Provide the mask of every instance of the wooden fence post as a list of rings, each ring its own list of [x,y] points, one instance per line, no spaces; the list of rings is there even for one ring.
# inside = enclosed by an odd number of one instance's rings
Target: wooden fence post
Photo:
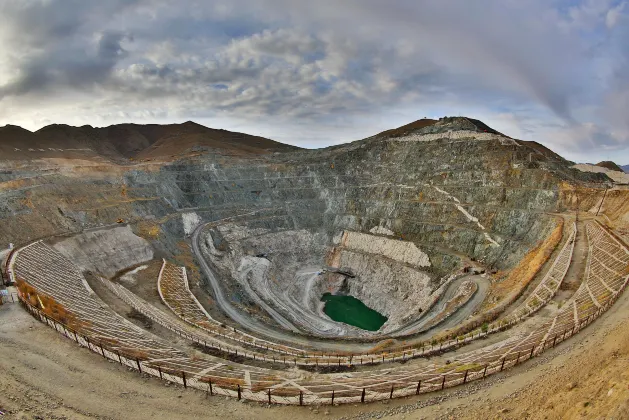
[[[139,359],[140,358],[136,358],[136,361],[139,372],[142,373],[141,365]]]
[[[334,405],[335,392],[333,389],[331,399],[331,405]],[[361,400],[361,402],[364,402],[364,395]],[[364,389],[363,392],[364,394]]]
[[[394,385],[391,386],[390,395],[390,399],[392,399],[394,390]]]
[[[502,359],[502,362],[500,370],[501,372],[504,368],[506,357]]]
[[[419,395],[421,387],[421,380],[419,380],[418,383],[416,390],[416,395]]]
[[[361,396],[361,403],[364,403],[365,401],[365,392],[366,394],[365,388],[363,388]]]
[[[237,386],[237,399],[240,400],[241,398],[241,388],[239,383]]]
[[[163,375],[162,373],[161,366],[158,365],[158,370],[160,379],[163,379]]]
[[[269,388],[267,393],[268,397],[268,403],[271,404],[271,389]]]
[[[465,384],[467,380],[469,370],[466,370],[464,376],[464,378],[463,383]]]
[[[447,375],[443,375],[443,377],[441,389],[443,390],[445,388],[446,376]]]
[[[303,404],[303,391],[300,390],[299,399],[299,405],[302,406]]]
[[[187,388],[187,383],[185,373],[185,371],[180,372],[182,373],[182,377],[184,388]]]

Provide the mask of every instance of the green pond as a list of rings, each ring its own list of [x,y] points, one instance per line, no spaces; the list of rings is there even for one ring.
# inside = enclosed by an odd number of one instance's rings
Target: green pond
[[[332,320],[345,323],[365,330],[376,331],[387,321],[387,317],[368,307],[361,301],[353,296],[343,295],[333,295],[329,293],[325,293],[320,300],[325,302],[324,311]]]

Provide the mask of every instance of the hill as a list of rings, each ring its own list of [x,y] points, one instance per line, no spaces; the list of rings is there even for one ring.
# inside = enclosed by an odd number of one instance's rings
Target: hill
[[[604,167],[613,171],[618,171],[622,172],[624,170],[612,161],[602,161],[598,163],[597,162],[596,166]]]
[[[9,125],[0,128],[0,153],[5,159],[12,160],[51,158],[105,160],[113,161],[147,159],[166,159],[197,152],[211,152],[230,156],[249,155],[257,155],[297,150],[297,147],[284,144],[262,137],[219,129],[212,129],[196,123],[189,121],[182,124],[158,125],[121,124],[100,128],[96,128],[88,125],[79,127],[60,124],[49,125],[33,132],[17,126]]]

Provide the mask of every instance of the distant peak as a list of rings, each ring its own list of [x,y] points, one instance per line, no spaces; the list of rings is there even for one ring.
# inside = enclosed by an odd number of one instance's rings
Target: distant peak
[[[71,126],[67,124],[51,124],[46,126],[45,126],[36,131],[37,132],[42,132],[55,129],[72,129],[76,127],[72,126]]]
[[[457,131],[464,130],[469,131],[484,132],[503,135],[499,132],[498,132],[479,120],[462,116],[455,116],[453,117],[441,117],[435,126],[435,129],[439,129],[441,131],[449,131],[447,130]]]
[[[21,132],[26,133],[32,133],[31,131],[19,126],[10,124],[8,124],[0,128],[0,132],[1,131],[5,133],[17,133]]]
[[[614,171],[624,172],[622,168],[618,166],[615,162],[611,161],[604,161],[597,163],[595,166],[603,167]]]
[[[384,131],[378,134],[378,136],[395,137],[400,137],[408,135],[421,129],[432,125],[438,122],[436,120],[425,118],[423,118],[397,128]]]
[[[400,137],[415,134],[421,134],[444,133],[450,131],[468,131],[483,132],[503,135],[482,122],[483,121],[461,116],[443,117],[438,120],[424,118],[394,129],[384,131],[377,135],[381,137]]]

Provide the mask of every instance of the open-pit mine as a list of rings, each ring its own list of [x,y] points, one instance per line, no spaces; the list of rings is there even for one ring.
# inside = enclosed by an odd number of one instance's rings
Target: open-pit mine
[[[195,389],[207,396],[286,405],[323,406],[367,403],[442,391],[514,371],[566,341],[579,341],[620,298],[629,280],[629,193],[626,178],[606,169],[594,170],[567,160],[538,143],[514,139],[470,118],[449,117],[436,120],[422,120],[357,141],[317,150],[300,149],[255,136],[210,129],[192,122],[167,126],[120,125],[102,128],[51,125],[34,133],[14,126],[0,128],[0,237],[3,289],[0,324],[6,311],[24,311],[60,335],[76,349],[65,356],[71,361],[85,347],[93,360],[105,360],[178,387]]]

